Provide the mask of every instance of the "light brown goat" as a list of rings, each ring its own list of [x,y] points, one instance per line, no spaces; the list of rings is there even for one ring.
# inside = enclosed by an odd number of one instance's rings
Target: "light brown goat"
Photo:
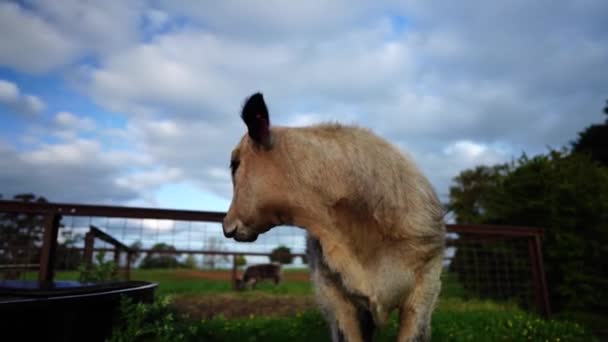
[[[387,142],[365,129],[335,124],[327,124],[301,128],[271,127],[267,108],[262,95],[258,93],[248,98],[242,110],[242,117],[249,130],[232,152],[231,162],[234,190],[232,202],[223,224],[224,235],[239,241],[255,241],[258,235],[278,225],[293,225],[307,230],[309,258],[318,301],[331,327],[332,340],[361,341],[373,339],[374,326],[385,324],[391,311],[398,308],[400,315],[399,341],[426,340],[430,339],[430,319],[439,293],[445,233],[442,208],[432,187],[412,161]]]

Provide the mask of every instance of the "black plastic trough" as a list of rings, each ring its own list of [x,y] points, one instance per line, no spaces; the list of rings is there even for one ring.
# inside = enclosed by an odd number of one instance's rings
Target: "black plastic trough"
[[[137,302],[152,302],[154,295],[157,284],[143,281],[125,281],[94,283],[84,283],[73,281],[57,281],[47,284],[43,284],[36,281],[24,281],[6,280],[0,282],[0,341],[103,341],[110,335],[112,326],[116,319],[121,296],[126,296]]]

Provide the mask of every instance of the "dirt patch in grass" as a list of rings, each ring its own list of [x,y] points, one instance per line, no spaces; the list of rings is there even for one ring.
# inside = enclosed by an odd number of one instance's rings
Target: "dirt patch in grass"
[[[195,279],[218,280],[224,280],[231,281],[231,270],[208,270],[203,271],[199,270],[175,270],[175,277],[185,279]],[[307,272],[282,272],[282,280],[287,281],[301,281],[306,282],[310,280],[309,273]],[[239,271],[238,276],[242,276],[242,271]]]
[[[310,276],[309,272],[303,272],[300,271],[296,272],[283,272],[283,279],[289,281],[301,281],[305,282],[310,281]]]
[[[231,272],[223,270],[206,271],[194,270],[175,270],[175,278],[190,279],[194,279],[217,280],[222,280],[231,281]]]
[[[256,316],[278,316],[285,317],[294,315],[310,309],[316,308],[316,304],[312,296],[286,296],[270,295],[259,293],[253,295],[240,295],[228,294],[208,296],[191,296],[187,295],[174,298],[171,307],[179,313],[186,314],[192,319],[209,319],[221,315],[227,318],[238,318]]]

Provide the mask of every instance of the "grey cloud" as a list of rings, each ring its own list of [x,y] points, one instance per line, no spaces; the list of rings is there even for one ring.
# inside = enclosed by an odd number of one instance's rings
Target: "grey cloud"
[[[278,0],[266,1],[225,1],[209,3],[202,7],[197,0],[162,0],[157,3],[160,8],[174,15],[184,16],[195,23],[240,39],[259,42],[263,41],[284,40],[306,40],[311,38],[321,38],[350,31],[355,26],[366,23],[369,17],[374,17],[386,11],[386,3],[382,3],[354,0],[350,1],[342,0],[330,1],[316,0],[301,2],[286,2]]]
[[[87,56],[95,58],[115,53],[120,50],[135,43],[140,37],[139,26],[142,20],[143,1],[106,1],[96,2],[71,0],[44,1],[40,0],[29,0],[22,2],[0,2],[0,39],[4,42],[0,46],[0,65],[11,67],[27,73],[45,73],[56,70],[63,70],[81,58]]]
[[[6,197],[25,192],[32,192],[54,201],[120,204],[149,196],[161,185],[181,179],[181,171],[176,168],[168,168],[157,165],[151,165],[147,157],[140,155],[140,151],[123,151],[104,148],[97,140],[70,137],[63,141],[52,144],[46,144],[34,141],[35,145],[24,151],[19,151],[0,141],[0,192]]]
[[[347,1],[299,4],[281,1],[272,6],[224,1],[205,6],[189,1],[158,2],[154,12],[142,10],[137,3],[121,17],[116,27],[133,32],[123,21],[155,13],[159,25],[172,28],[144,42],[135,43],[133,34],[115,41],[104,36],[115,51],[97,50],[100,62],[92,67],[79,66],[77,87],[103,107],[124,114],[128,118],[127,141],[161,170],[180,169],[180,179],[193,180],[202,187],[230,198],[231,189],[226,166],[230,150],[245,131],[238,114],[242,100],[253,91],[263,90],[269,104],[273,123],[298,124],[336,118],[371,128],[410,152],[444,195],[450,180],[461,168],[507,160],[522,151],[541,152],[547,145],[558,146],[568,143],[581,128],[599,119],[608,83],[601,71],[608,70],[608,29],[603,13],[608,13],[608,4],[602,0],[564,3],[516,1],[506,3],[467,1],[450,4],[440,1],[387,2],[371,4]],[[54,15],[57,32],[65,32],[71,11],[59,15],[53,5],[37,5],[40,10]],[[455,148],[465,142],[482,148],[483,152],[468,154]],[[73,39],[78,46],[95,36],[93,27]],[[175,15],[184,15],[192,25],[170,26]],[[405,17],[405,29],[395,28],[392,15]],[[101,13],[114,13],[111,5]]]
[[[420,52],[431,68],[427,68],[435,81],[430,84],[447,99],[475,98],[476,89],[505,89],[508,96],[470,103],[470,110],[481,110],[483,114],[466,133],[487,140],[492,138],[524,141],[529,146],[536,148],[540,145],[565,143],[564,136],[570,136],[590,122],[597,120],[608,83],[599,71],[608,68],[608,26],[601,13],[608,12],[608,3],[601,1],[555,3],[548,1],[512,1],[505,3],[470,1],[448,4],[438,1],[418,1],[405,6],[406,13],[412,14],[414,31],[420,32],[420,39],[429,43]],[[449,93],[453,83],[466,83],[470,91],[456,96]],[[437,53],[438,46],[452,45],[447,53]],[[443,44],[432,44],[435,39]]]
[[[9,81],[0,79],[0,103],[8,107],[12,111],[26,115],[28,117],[33,117],[40,113],[45,109],[46,105],[39,97],[32,95],[22,93],[17,85]]]
[[[145,153],[154,157],[158,164],[168,168],[178,167],[183,173],[183,177],[192,180],[203,188],[229,198],[232,187],[228,172],[229,157],[231,150],[246,131],[237,113],[221,122],[207,122],[203,120],[187,120],[177,118],[173,120],[154,121],[134,119],[132,132]]]
[[[30,192],[46,197],[50,200],[59,201],[98,203],[119,203],[137,196],[136,192],[116,185],[114,179],[120,172],[118,167],[101,163],[95,157],[67,160],[63,162],[49,159],[45,160],[42,156],[26,158],[10,147],[0,144],[0,183],[2,187],[0,191],[6,198],[18,193]]]
[[[44,72],[63,65],[76,54],[76,46],[53,27],[33,12],[22,8],[17,3],[3,2],[0,6],[0,41],[0,65],[13,67],[21,71],[37,73]]]
[[[140,38],[139,27],[143,16],[144,4],[143,0],[123,1],[96,1],[62,0],[47,1],[41,0],[27,0],[28,4],[43,18],[50,22],[59,32],[77,45],[82,53],[92,53],[96,55],[106,55],[133,44]]]

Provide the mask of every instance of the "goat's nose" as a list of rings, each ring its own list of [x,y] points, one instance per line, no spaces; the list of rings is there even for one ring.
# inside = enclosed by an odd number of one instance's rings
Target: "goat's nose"
[[[237,229],[237,225],[236,222],[232,223],[229,223],[224,220],[222,225],[223,229],[224,236],[227,238],[232,238],[235,234]]]

